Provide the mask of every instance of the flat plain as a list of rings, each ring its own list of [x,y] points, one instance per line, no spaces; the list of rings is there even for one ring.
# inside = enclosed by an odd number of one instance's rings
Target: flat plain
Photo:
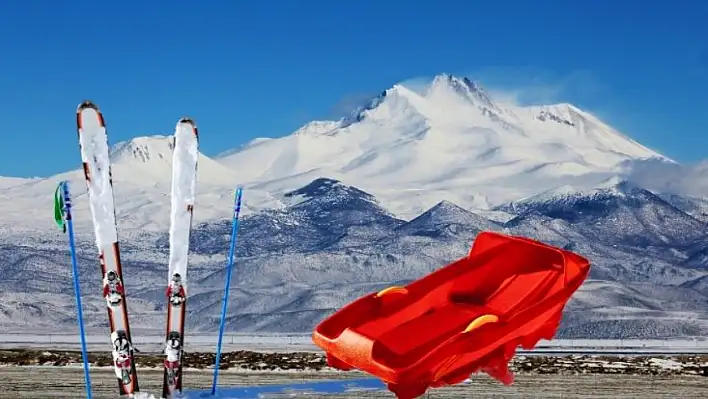
[[[671,399],[708,398],[708,378],[701,376],[673,375],[636,375],[586,374],[575,375],[518,373],[514,385],[504,386],[484,375],[473,376],[467,383],[456,386],[430,390],[424,398],[606,398],[622,399],[635,398],[664,398]],[[36,399],[85,397],[83,373],[81,367],[31,366],[5,366],[0,368],[0,398],[31,398]],[[344,373],[325,371],[313,373],[309,371],[297,372],[243,372],[226,370],[220,374],[220,386],[226,387],[300,383],[336,379],[364,378],[364,375],[356,372]],[[111,370],[103,368],[93,368],[91,374],[94,399],[117,398],[117,383]],[[358,391],[339,394],[294,393],[270,394],[261,398],[305,397],[310,398],[396,398],[389,391]],[[161,390],[162,375],[160,370],[140,370],[139,379],[142,392],[157,395]],[[185,370],[185,384],[192,389],[210,389],[212,381],[212,372],[205,370]]]

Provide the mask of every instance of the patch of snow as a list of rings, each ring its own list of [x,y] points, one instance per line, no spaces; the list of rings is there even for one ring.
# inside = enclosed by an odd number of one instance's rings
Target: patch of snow
[[[681,363],[671,359],[652,358],[648,360],[652,365],[657,366],[664,369],[673,370],[680,370],[684,367]]]

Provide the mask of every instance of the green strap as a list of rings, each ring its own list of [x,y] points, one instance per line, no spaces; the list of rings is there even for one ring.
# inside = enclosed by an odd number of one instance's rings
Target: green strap
[[[54,198],[54,216],[55,222],[60,229],[66,234],[66,222],[64,218],[64,202],[62,190],[62,182],[57,187],[55,191]]]

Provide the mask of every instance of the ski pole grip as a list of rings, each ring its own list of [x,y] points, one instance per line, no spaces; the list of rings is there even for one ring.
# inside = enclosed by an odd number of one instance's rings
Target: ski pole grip
[[[70,212],[71,206],[71,199],[69,191],[68,182],[69,181],[63,181],[59,184],[61,184],[62,190],[62,194],[64,201],[65,212]]]
[[[240,213],[241,206],[242,200],[243,186],[239,185],[236,190],[235,197],[236,195],[235,208],[235,217],[238,217]]]

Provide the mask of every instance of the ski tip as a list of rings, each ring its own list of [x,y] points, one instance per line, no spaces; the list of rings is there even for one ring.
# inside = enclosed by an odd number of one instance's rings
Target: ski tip
[[[192,125],[192,127],[196,127],[196,124],[192,118],[186,117],[182,117],[178,122],[178,124],[182,124],[183,123]]]
[[[199,136],[198,129],[194,120],[188,117],[181,117],[177,125],[178,126],[184,124],[189,125],[195,137],[198,141]]]
[[[93,102],[89,100],[84,100],[77,108],[77,112],[80,112],[85,109],[93,109],[97,111],[99,110],[97,105]]]
[[[92,109],[95,113],[98,120],[99,125],[103,128],[105,128],[105,121],[102,114],[100,110],[96,104],[89,100],[84,100],[77,108],[76,117],[77,127],[79,130],[83,129],[83,117],[85,116],[82,112],[88,109]],[[79,135],[81,134],[79,131]]]

